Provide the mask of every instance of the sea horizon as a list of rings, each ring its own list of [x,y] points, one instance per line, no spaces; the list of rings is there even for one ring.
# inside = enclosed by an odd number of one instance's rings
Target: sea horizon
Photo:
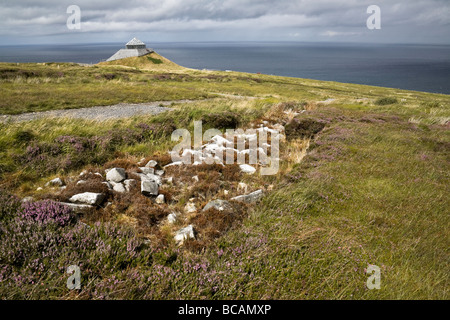
[[[153,42],[144,40],[148,47],[181,66],[197,69],[225,70],[328,81],[332,81],[435,93],[450,94],[450,45],[440,44],[387,44],[325,42],[257,41],[235,41]],[[67,62],[93,64],[106,60],[118,50],[124,47],[125,43],[115,42],[104,42],[100,43],[0,45],[0,61],[15,63]]]

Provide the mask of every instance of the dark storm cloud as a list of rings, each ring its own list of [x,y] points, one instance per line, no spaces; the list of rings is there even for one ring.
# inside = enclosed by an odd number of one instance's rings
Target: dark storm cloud
[[[205,40],[317,40],[397,42],[433,42],[448,43],[450,36],[449,20],[450,12],[450,2],[445,0],[402,0],[398,1],[386,0],[269,0],[136,0],[113,0],[102,2],[96,2],[89,0],[51,0],[47,1],[27,0],[0,2],[0,39],[19,42],[27,38],[42,39],[57,35],[107,41],[137,33],[161,40],[168,38],[172,40],[183,40],[188,33],[190,38],[200,41]],[[82,26],[77,35],[66,27],[67,7],[72,4],[79,5],[82,13]],[[367,7],[373,4],[380,6],[382,11],[382,29],[372,33],[366,27]]]

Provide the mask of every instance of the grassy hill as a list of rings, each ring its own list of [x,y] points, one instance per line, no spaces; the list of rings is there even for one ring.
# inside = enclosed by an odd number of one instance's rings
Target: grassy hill
[[[24,122],[4,121],[0,123],[0,265],[0,298],[63,299],[379,299],[449,299],[449,274],[450,220],[448,212],[450,188],[450,96],[369,86],[234,72],[214,72],[183,68],[155,54],[87,67],[69,63],[25,64],[0,63],[0,114],[11,115],[26,112],[131,102],[191,99],[195,102],[172,104],[173,111],[155,116],[138,116],[124,120],[43,119]],[[174,128],[192,128],[195,120],[204,120],[204,129],[232,122],[242,129],[263,121],[285,124],[291,130],[281,148],[281,171],[275,176],[246,176],[208,166],[177,172],[180,181],[196,175],[201,179],[193,190],[179,187],[165,189],[166,195],[178,201],[161,207],[114,194],[114,205],[80,217],[83,224],[72,222],[67,212],[52,208],[60,217],[59,225],[24,222],[21,217],[24,213],[13,194],[19,197],[32,196],[35,200],[52,198],[57,190],[44,184],[57,176],[67,181],[77,178],[82,170],[96,173],[112,167],[133,168],[143,158],[167,162],[167,152],[174,146],[169,136]],[[181,210],[190,196],[204,195],[203,204],[210,199],[231,197],[224,193],[225,188],[233,194],[239,181],[247,183],[251,191],[263,188],[266,195],[260,203],[246,207],[234,217],[206,214],[189,218],[203,227],[200,239],[179,247],[173,241],[170,228],[149,222],[171,210]],[[82,290],[68,291],[66,267],[81,263]],[[370,263],[381,268],[381,290],[368,290],[366,269]],[[314,131],[304,123],[321,124],[320,131]]]

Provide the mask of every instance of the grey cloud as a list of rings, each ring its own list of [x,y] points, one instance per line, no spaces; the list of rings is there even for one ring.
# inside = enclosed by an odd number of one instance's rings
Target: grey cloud
[[[300,0],[149,0],[112,0],[103,2],[88,0],[51,0],[47,1],[29,0],[20,0],[15,2],[0,3],[0,40],[14,37],[17,41],[32,37],[42,39],[49,36],[57,35],[91,39],[114,40],[119,35],[125,37],[136,32],[159,36],[162,41],[164,37],[184,40],[184,34],[189,33],[199,41],[216,39],[216,35],[222,34],[227,30],[233,31],[234,40],[248,39],[257,40],[325,40],[329,39],[347,41],[375,41],[402,42],[406,41],[427,42],[430,38],[425,34],[434,33],[433,41],[448,43],[450,38],[449,22],[450,2],[443,0]],[[382,31],[369,33],[364,24],[368,16],[365,9],[372,4],[378,4],[382,10]],[[82,12],[82,29],[76,34],[66,28],[67,13],[66,8],[73,4],[79,5]],[[417,38],[411,40],[411,34]]]

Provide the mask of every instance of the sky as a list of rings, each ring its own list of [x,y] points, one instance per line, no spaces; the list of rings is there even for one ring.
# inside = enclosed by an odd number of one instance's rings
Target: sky
[[[125,42],[135,37],[147,42],[264,41],[337,42],[376,43],[450,44],[450,0],[259,0],[112,0],[104,1],[82,0],[0,0],[0,45],[83,43]],[[368,30],[366,23],[371,14],[366,11],[370,5],[377,5],[381,10],[381,29]],[[80,29],[69,29],[66,22],[73,12],[67,14],[67,9],[71,4],[80,7]],[[70,24],[77,21],[70,19]]]

